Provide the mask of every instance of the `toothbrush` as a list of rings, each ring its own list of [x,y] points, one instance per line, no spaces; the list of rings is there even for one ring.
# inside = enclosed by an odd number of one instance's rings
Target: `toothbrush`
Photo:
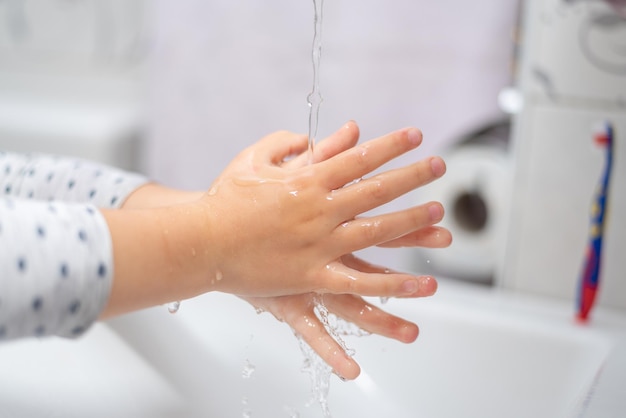
[[[577,319],[582,322],[587,322],[589,314],[594,304],[600,280],[600,275],[603,235],[606,221],[607,202],[613,157],[613,137],[614,133],[612,124],[607,122],[602,131],[594,135],[594,141],[599,145],[605,148],[605,166],[598,185],[591,211],[589,238],[583,270],[580,278],[578,294],[578,308]]]

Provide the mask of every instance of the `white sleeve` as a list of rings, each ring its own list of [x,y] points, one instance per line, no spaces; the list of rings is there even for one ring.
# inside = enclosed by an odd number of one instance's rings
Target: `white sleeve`
[[[43,155],[26,155],[0,152],[0,341],[32,336],[56,335],[72,338],[80,335],[96,321],[108,300],[113,278],[112,244],[108,227],[102,215],[96,208],[118,208],[131,192],[147,181],[145,177],[88,161]]]
[[[108,227],[102,215],[93,205],[56,202],[42,202],[8,198],[0,199],[0,329],[0,341],[30,336],[54,335],[72,337],[82,334],[98,317],[107,302],[111,287],[113,275],[112,247]]]
[[[0,151],[0,195],[11,196],[27,199],[50,201],[57,200],[68,202],[80,202],[89,203],[101,208],[116,208],[120,206],[128,195],[137,188],[148,181],[146,177],[87,160],[41,154],[19,154]]]

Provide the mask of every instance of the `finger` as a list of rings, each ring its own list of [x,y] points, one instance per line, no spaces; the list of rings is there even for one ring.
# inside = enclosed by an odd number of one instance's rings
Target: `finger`
[[[350,121],[330,137],[324,140],[318,145],[314,147],[314,157],[313,162],[315,163],[328,160],[330,158],[340,153],[353,147],[357,144],[360,134],[358,125],[354,121]]]
[[[368,332],[380,335],[388,338],[392,338],[405,343],[409,343],[415,341],[419,333],[419,329],[417,325],[404,319],[390,314],[367,302],[360,297],[355,295],[332,295],[328,294],[324,296],[324,302],[328,310],[349,322]]]
[[[397,272],[371,264],[349,254],[329,264],[323,274],[319,276],[319,288],[315,290],[321,293],[342,294],[353,294],[363,296],[396,297],[422,297],[434,295],[437,288],[437,281],[431,276],[416,276],[409,274]]]
[[[302,154],[307,148],[307,135],[299,134],[287,131],[278,131],[262,138],[256,145],[247,149],[254,150],[253,157],[257,163],[280,165],[286,159],[295,155]]]
[[[366,273],[375,273],[387,275],[392,274],[401,274],[400,272],[386,267],[373,264],[351,254],[347,254],[341,258],[343,262],[347,267]],[[417,276],[418,290],[414,293],[407,296],[408,297],[422,297],[431,296],[436,293],[438,284],[435,278],[431,276]]]
[[[327,185],[331,190],[337,189],[354,180],[361,178],[392,159],[416,147],[421,143],[422,135],[418,129],[412,128],[407,128],[386,135],[349,149],[321,163],[318,169],[319,175],[323,180],[323,184]]]
[[[410,191],[427,184],[444,175],[446,170],[445,163],[440,157],[431,157],[408,166],[386,172],[330,192],[333,203],[336,207],[336,212],[340,219],[350,219],[362,213],[385,204]]]
[[[333,369],[334,373],[342,378],[351,380],[356,378],[360,373],[360,368],[357,362],[345,352],[341,345],[329,334],[315,313],[315,295],[309,292],[308,294],[294,295],[270,298],[245,298],[254,306],[272,313],[279,321],[283,321],[290,325],[293,331],[298,335]]]
[[[431,202],[419,206],[395,212],[369,217],[357,218],[342,224],[333,231],[334,243],[337,247],[336,251],[340,254],[348,253],[395,240],[417,230],[438,223],[443,218],[444,212],[443,206],[438,202]]]
[[[357,362],[345,352],[343,348],[328,332],[312,310],[310,313],[302,314],[292,322],[290,324],[294,330],[332,369],[334,373],[343,379],[352,380],[356,378],[360,373],[360,368]]]
[[[345,352],[343,348],[328,332],[316,315],[313,308],[313,304],[309,303],[290,310],[285,316],[285,320],[293,329],[332,369],[337,375],[345,379],[351,380],[356,378],[360,373],[360,368],[357,362]]]
[[[356,145],[359,137],[359,129],[357,125],[354,121],[350,121],[341,128],[318,144],[314,145],[313,159],[313,163],[324,161]],[[309,157],[308,152],[303,151],[300,155],[285,163],[283,167],[292,168],[302,167],[309,164]]]
[[[422,228],[392,240],[377,245],[380,247],[389,248],[409,247],[444,248],[449,246],[452,241],[452,236],[449,230],[445,228],[437,226],[431,226]]]

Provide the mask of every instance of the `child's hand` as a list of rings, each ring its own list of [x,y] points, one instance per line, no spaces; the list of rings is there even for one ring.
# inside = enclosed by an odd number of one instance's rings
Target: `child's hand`
[[[442,218],[442,209],[439,203],[431,203],[397,212],[366,217],[362,214],[442,175],[446,168],[440,158],[433,158],[360,180],[365,175],[397,156],[416,147],[421,140],[420,131],[405,129],[357,146],[358,129],[355,123],[349,123],[318,145],[312,163],[307,160],[307,137],[283,132],[271,135],[241,153],[206,193],[176,191],[156,184],[145,185],[130,196],[121,210],[103,210],[112,237],[115,263],[115,279],[108,305],[101,317],[107,317],[175,300],[182,300],[214,289],[254,298],[305,294],[309,292],[358,295],[414,297],[431,295],[436,289],[435,279],[399,273],[373,266],[352,256],[353,251],[374,245],[389,247],[406,246],[444,247],[451,242],[450,232],[434,225]]]
[[[360,296],[349,294],[329,294],[321,295],[313,293],[272,297],[242,297],[256,308],[272,313],[278,320],[286,323],[332,368],[333,372],[342,378],[349,380],[355,379],[360,373],[360,368],[357,362],[345,352],[343,347],[332,337],[318,318],[314,309],[318,301],[322,298],[324,305],[328,311],[336,316],[354,324],[365,331],[407,343],[415,341],[419,331],[417,325],[404,319],[390,314],[363,300]]]
[[[333,156],[332,146],[325,150],[329,157],[316,157],[313,164],[305,164],[306,137],[285,132],[273,133],[242,152],[224,171],[201,201],[205,208],[208,221],[207,251],[213,263],[209,290],[218,290],[244,296],[276,296],[314,291],[326,293],[408,297],[427,296],[434,292],[434,279],[402,273],[371,271],[360,263],[346,263],[344,255],[375,245],[395,246],[407,245],[443,246],[450,242],[447,230],[431,227],[443,218],[443,209],[439,203],[433,202],[396,212],[366,217],[363,214],[443,175],[446,167],[440,158],[435,157],[367,178],[362,178],[388,161],[418,146],[421,141],[421,133],[415,129],[403,129],[362,144],[350,147]],[[337,150],[358,140],[358,130],[354,124],[348,124],[339,134],[347,137],[342,141],[335,141]],[[285,162],[289,157],[301,154],[293,160]]]
[[[238,156],[224,172],[208,193],[180,191],[149,183],[131,195],[122,208],[131,210],[114,222],[113,213],[108,214],[114,236],[134,232],[127,246],[119,245],[118,273],[129,265],[134,268],[121,273],[106,315],[110,315],[196,295],[211,290],[221,290],[237,294],[257,308],[264,309],[287,323],[343,378],[352,379],[358,376],[360,367],[328,333],[315,315],[314,306],[321,293],[329,311],[365,330],[404,342],[413,342],[419,330],[415,324],[389,314],[365,302],[359,295],[416,297],[434,294],[437,284],[433,277],[417,277],[372,265],[353,256],[352,251],[374,245],[389,247],[408,246],[445,247],[452,241],[449,231],[435,225],[442,217],[440,204],[432,203],[395,213],[366,217],[360,215],[442,175],[445,167],[440,159],[434,158],[355,182],[387,161],[417,146],[422,138],[418,131],[401,130],[357,147],[358,128],[352,121],[318,145],[310,165],[306,137],[283,132],[271,135]],[[164,228],[162,234],[158,234],[158,224]],[[157,212],[144,210],[160,208]]]
[[[313,293],[275,297],[244,297],[251,305],[271,313],[278,319],[287,323],[333,370],[339,376],[346,379],[354,379],[360,374],[360,367],[354,359],[344,352],[343,348],[327,331],[316,315],[314,309],[317,300],[322,296],[326,308],[332,313],[345,320],[353,323],[361,329],[406,343],[414,342],[419,332],[417,325],[413,323],[385,312],[363,300],[360,296],[348,294],[324,295]],[[410,246],[443,247],[449,245],[451,238],[449,231],[438,226],[427,226],[380,245],[387,247]],[[356,124],[350,123],[316,147],[313,162],[323,161],[355,145],[358,137]],[[349,254],[341,257],[343,263],[361,270],[385,274],[389,269],[371,265]],[[308,153],[303,153],[283,164],[283,167],[295,167],[307,165]],[[436,288],[435,279],[423,278],[433,293]]]

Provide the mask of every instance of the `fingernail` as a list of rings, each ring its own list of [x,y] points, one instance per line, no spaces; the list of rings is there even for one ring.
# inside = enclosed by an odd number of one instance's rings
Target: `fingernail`
[[[430,218],[430,220],[435,222],[441,220],[443,217],[443,207],[438,203],[433,203],[429,205],[428,210]]]
[[[423,293],[423,296],[430,296],[436,293],[438,285],[438,284],[435,278],[431,276],[422,276],[420,277],[421,283],[421,289]]]
[[[415,128],[410,128],[407,133],[409,142],[415,145],[417,145],[421,143],[422,137],[421,131]]]
[[[437,157],[433,157],[430,161],[431,168],[433,173],[436,177],[442,177],[446,170],[446,168],[444,161],[441,158]]]
[[[402,285],[402,291],[406,294],[411,294],[415,293],[418,289],[418,282],[415,280],[406,280]]]

